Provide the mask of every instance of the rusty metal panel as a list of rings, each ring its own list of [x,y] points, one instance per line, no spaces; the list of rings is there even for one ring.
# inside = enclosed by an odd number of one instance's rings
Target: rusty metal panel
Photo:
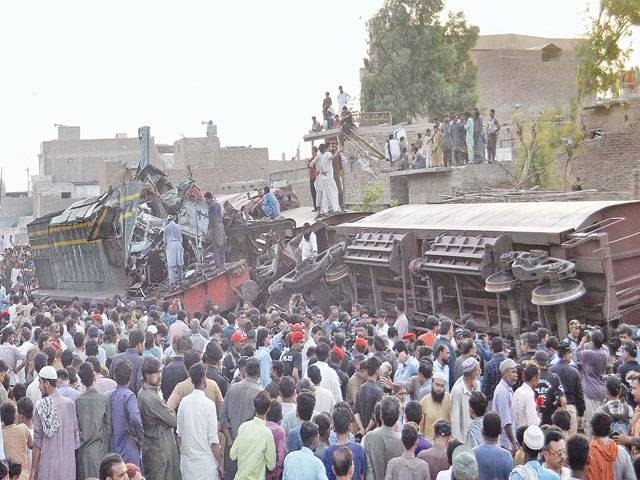
[[[421,266],[421,270],[425,272],[434,272],[454,274],[462,274],[486,277],[495,272],[499,264],[500,255],[512,249],[511,241],[508,235],[496,237],[453,235],[444,234],[439,236],[432,242],[425,244]]]
[[[344,256],[345,263],[352,265],[361,265],[369,267],[381,267],[388,268],[399,274],[401,273],[403,264],[406,268],[409,262],[415,255],[415,237],[410,233],[395,233],[361,232],[352,240],[351,244],[347,246],[347,251]]]

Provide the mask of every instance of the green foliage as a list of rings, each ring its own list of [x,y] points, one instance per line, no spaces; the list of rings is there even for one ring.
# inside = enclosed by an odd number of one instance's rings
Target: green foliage
[[[550,189],[559,187],[560,183],[557,170],[556,155],[561,147],[566,148],[567,139],[575,130],[577,123],[568,120],[562,115],[561,110],[555,110],[535,117],[516,114],[512,117],[512,123],[515,127],[516,136],[519,143],[518,156],[516,160],[516,169],[520,171],[518,186],[537,186]]]
[[[362,203],[367,207],[370,207],[378,202],[384,193],[384,188],[382,184],[378,183],[374,185],[365,186],[364,191]]]
[[[477,99],[476,90],[476,71],[468,52],[475,45],[479,31],[478,27],[469,25],[462,13],[451,14],[443,24],[439,19],[444,6],[443,0],[386,0],[383,7],[368,22],[369,40],[368,57],[364,61],[365,72],[362,79],[361,101],[364,111],[388,111],[392,113],[394,122],[411,121],[414,117],[424,115],[439,115],[467,110],[474,106]]]
[[[567,190],[570,186],[574,175],[574,157],[577,150],[584,137],[584,129],[581,123],[580,114],[582,109],[580,104],[574,100],[571,104],[569,116],[569,121],[562,126],[560,134],[563,138],[562,147],[567,159],[562,179],[562,186],[563,190]]]
[[[631,52],[631,47],[623,48],[620,44],[621,40],[628,38],[631,33],[631,27],[640,24],[640,0],[601,0],[601,8],[597,17],[593,18],[587,34],[586,41],[582,42],[577,51],[578,59],[578,95],[581,100],[593,94],[610,92],[616,95],[620,93],[621,79],[625,64]]]

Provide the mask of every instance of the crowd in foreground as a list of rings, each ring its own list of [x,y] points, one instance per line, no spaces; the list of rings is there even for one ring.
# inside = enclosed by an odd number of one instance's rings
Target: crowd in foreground
[[[640,367],[636,361],[638,336],[629,326],[621,325],[608,345],[601,332],[571,320],[567,337],[560,340],[535,321],[512,348],[505,339],[484,334],[471,316],[455,322],[443,316],[428,316],[426,328],[415,328],[405,313],[402,299],[389,311],[370,312],[362,305],[331,307],[325,312],[296,296],[286,311],[261,311],[247,303],[235,313],[222,314],[216,306],[188,315],[177,301],[162,301],[149,306],[117,299],[104,305],[84,305],[76,301],[65,307],[9,293],[13,308],[0,312],[0,419],[2,423],[0,447],[0,478],[53,480],[84,479],[259,479],[488,480],[499,479],[528,480],[634,480],[640,461],[636,456],[640,445]]]

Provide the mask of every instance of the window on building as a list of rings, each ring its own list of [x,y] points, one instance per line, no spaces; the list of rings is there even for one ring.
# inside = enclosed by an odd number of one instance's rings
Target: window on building
[[[64,199],[70,199],[71,197],[71,192],[61,192],[61,198]]]

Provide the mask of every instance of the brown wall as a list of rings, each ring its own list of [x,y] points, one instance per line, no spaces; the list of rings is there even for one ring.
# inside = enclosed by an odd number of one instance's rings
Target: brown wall
[[[124,162],[137,165],[140,159],[139,139],[137,138],[128,138],[92,139],[82,140],[55,140],[42,142],[41,146],[39,175],[51,175],[53,183],[66,182],[85,182],[100,181],[101,186],[106,189],[109,185],[113,185],[113,174],[115,170],[121,169]],[[152,164],[160,168],[164,168],[164,164],[156,150],[152,138],[150,159]]]
[[[520,110],[532,110],[536,112],[558,106],[565,107],[576,93],[576,73],[577,63],[573,51],[564,50],[557,60],[543,61],[540,50],[523,50],[499,49],[497,50],[472,50],[471,55],[477,67],[479,106],[485,115],[491,107],[496,110],[498,119],[507,123],[515,109],[516,104],[520,104]]]
[[[631,192],[634,188],[634,174],[640,172],[640,99],[630,99],[621,105],[617,104],[584,110],[582,119],[587,135],[594,129],[601,129],[601,137],[583,140],[575,155],[572,179],[580,176],[582,188],[587,189],[593,188],[606,191]],[[564,172],[566,161],[566,156],[562,155],[559,162],[559,171]]]

